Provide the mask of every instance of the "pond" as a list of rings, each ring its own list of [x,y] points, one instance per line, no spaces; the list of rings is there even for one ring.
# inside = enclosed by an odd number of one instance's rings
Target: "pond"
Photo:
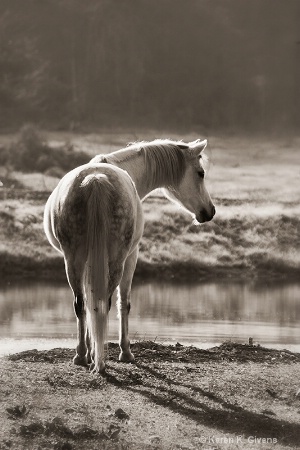
[[[152,282],[134,284],[132,294],[132,305],[129,322],[130,338],[134,340],[152,339],[158,342],[192,344],[202,348],[208,348],[228,340],[245,343],[252,337],[254,342],[266,346],[300,351],[300,283],[264,282],[259,283],[233,282],[223,282],[187,283],[183,284]],[[76,322],[73,310],[73,301],[71,291],[66,283],[61,284],[45,282],[17,282],[0,287],[0,355],[6,354],[31,348],[76,347]],[[118,341],[118,322],[115,301],[113,301],[109,323],[109,341]]]

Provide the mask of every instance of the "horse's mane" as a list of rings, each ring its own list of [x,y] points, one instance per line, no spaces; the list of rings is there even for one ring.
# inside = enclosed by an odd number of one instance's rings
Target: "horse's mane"
[[[109,154],[107,159],[117,163],[128,161],[136,156],[143,155],[145,159],[146,167],[146,173],[149,177],[154,185],[174,186],[178,186],[184,175],[186,166],[186,162],[184,149],[188,148],[188,145],[180,141],[175,141],[158,139],[150,142],[141,141],[129,144],[125,149]]]

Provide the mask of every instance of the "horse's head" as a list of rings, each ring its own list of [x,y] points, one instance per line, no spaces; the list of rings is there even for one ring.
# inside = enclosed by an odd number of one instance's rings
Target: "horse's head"
[[[176,189],[168,189],[167,193],[177,201],[192,214],[199,223],[201,223],[212,220],[212,219],[215,214],[215,208],[208,192],[205,186],[205,171],[203,165],[203,152],[207,144],[206,140],[197,140],[188,144],[182,144],[182,149],[185,155],[186,165],[186,169],[184,175]]]

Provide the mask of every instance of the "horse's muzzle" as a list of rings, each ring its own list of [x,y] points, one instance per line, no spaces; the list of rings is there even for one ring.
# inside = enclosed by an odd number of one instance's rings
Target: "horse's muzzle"
[[[203,208],[197,216],[196,215],[196,220],[200,223],[208,222],[208,221],[212,220],[214,216],[216,211],[214,205],[209,209],[211,210],[204,209]]]

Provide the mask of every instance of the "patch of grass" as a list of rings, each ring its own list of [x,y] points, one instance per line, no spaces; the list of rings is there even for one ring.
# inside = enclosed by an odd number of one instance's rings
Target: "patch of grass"
[[[262,205],[256,208],[252,208],[252,213],[243,214],[241,209],[237,215],[232,211],[222,217],[223,206],[220,212],[212,222],[196,227],[188,225],[189,218],[183,213],[177,211],[175,205],[173,215],[170,211],[166,214],[163,208],[156,209],[156,217],[154,221],[146,215],[146,231],[142,237],[140,259],[143,265],[157,265],[158,271],[165,270],[169,273],[191,273],[195,276],[213,275],[217,272],[230,273],[239,270],[243,276],[250,276],[262,274],[274,275],[280,274],[297,276],[300,265],[299,251],[300,247],[300,220],[294,208],[286,209],[284,214],[274,215],[272,210],[267,213],[261,214]],[[173,217],[176,231],[170,229],[170,223]],[[159,210],[161,214],[160,220],[157,216]]]
[[[64,277],[64,268],[62,258],[50,246],[45,235],[42,222],[43,218],[44,202],[28,201],[24,200],[7,200],[0,202],[1,207],[0,220],[0,273],[5,276],[36,275],[48,274],[52,269],[57,272],[60,277]]]

